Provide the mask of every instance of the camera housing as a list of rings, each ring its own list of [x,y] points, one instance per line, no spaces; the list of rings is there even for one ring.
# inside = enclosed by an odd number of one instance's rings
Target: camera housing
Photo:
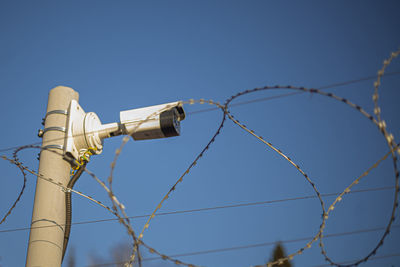
[[[165,104],[130,110],[120,112],[120,121],[122,128],[122,133],[124,134],[131,135],[134,140],[141,140],[154,139],[177,136],[180,136],[180,123],[185,117],[185,113],[182,106],[182,103],[179,101]]]

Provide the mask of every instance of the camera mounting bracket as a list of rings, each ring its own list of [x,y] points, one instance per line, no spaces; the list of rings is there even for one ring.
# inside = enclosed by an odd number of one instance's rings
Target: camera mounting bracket
[[[124,134],[130,135],[135,140],[144,140],[171,137],[180,135],[180,123],[185,117],[185,113],[182,106],[182,102],[180,101],[142,108],[123,111],[120,112],[120,122],[114,123],[102,124],[98,116],[93,112],[86,113],[76,100],[72,100],[68,109],[66,132],[64,146],[64,156],[72,158],[78,161],[88,150],[93,154],[101,154],[103,147],[103,139]]]
[[[100,131],[102,127],[101,122],[97,115],[93,112],[86,113],[76,100],[72,100],[69,107],[68,112],[65,141],[64,150],[64,155],[70,156],[76,160],[78,160],[86,151],[90,150],[94,154],[101,154],[103,147],[103,141],[100,137],[99,129]]]

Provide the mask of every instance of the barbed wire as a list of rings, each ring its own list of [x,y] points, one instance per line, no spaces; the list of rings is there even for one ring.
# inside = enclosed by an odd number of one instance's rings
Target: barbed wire
[[[383,241],[389,232],[397,206],[398,178],[397,163],[397,159],[393,152],[399,147],[397,145],[393,146],[393,135],[391,135],[391,139],[387,137],[388,135],[384,133],[384,129],[382,121],[378,121],[361,107],[344,98],[337,96],[332,93],[328,93],[315,89],[308,89],[303,87],[287,86],[282,86],[279,85],[275,86],[267,86],[259,88],[256,88],[240,92],[230,98],[227,102],[228,103],[238,97],[248,94],[267,90],[282,89],[287,89],[298,90],[318,94],[329,97],[344,103],[360,112],[360,113],[366,117],[380,129],[389,144],[390,150],[389,154],[392,154],[394,163],[396,186],[393,208],[390,220],[386,230],[378,244],[368,255],[359,261],[349,266],[355,266],[362,262],[367,261],[369,257],[375,254],[379,247],[383,245]],[[319,198],[323,212],[322,213],[322,221],[318,232],[314,238],[302,248],[284,258],[279,259],[273,262],[269,262],[263,265],[256,265],[257,267],[266,266],[280,265],[287,261],[292,260],[294,256],[301,254],[305,249],[310,248],[312,243],[319,239],[322,239],[328,213],[325,211],[324,204],[321,198]],[[300,169],[300,167],[278,149],[273,146],[272,144],[261,137],[234,118],[232,114],[227,110],[228,117],[231,120],[241,128],[258,139],[276,152],[296,168],[306,179],[313,188],[317,195],[319,195],[314,183],[312,183],[308,176]],[[360,179],[368,174],[370,170],[377,167],[382,160],[381,160],[376,163],[362,175],[355,180],[356,185]],[[320,246],[322,250],[322,253],[331,264],[338,266],[342,266],[342,265],[334,263],[323,250],[323,243],[320,241]],[[329,207],[331,212],[338,201]],[[347,187],[343,194],[350,190],[351,187]]]
[[[93,173],[86,168],[84,170],[98,183],[103,187],[111,201],[112,206],[108,207],[99,201],[78,191],[67,188],[62,184],[49,177],[45,177],[28,168],[18,159],[17,154],[22,150],[30,148],[45,149],[35,144],[17,147],[14,151],[12,160],[3,155],[2,158],[17,166],[23,174],[24,182],[17,199],[8,211],[0,223],[5,221],[20,200],[26,185],[26,172],[59,186],[61,190],[75,193],[88,199],[101,206],[117,217],[118,221],[126,228],[128,235],[132,236],[133,247],[130,259],[126,262],[126,266],[132,266],[136,256],[140,267],[142,259],[139,250],[140,245],[146,248],[151,254],[155,254],[164,259],[179,265],[194,267],[195,265],[183,262],[160,252],[146,244],[142,241],[144,232],[149,227],[150,223],[165,202],[176,189],[179,184],[205,154],[221,132],[227,117],[242,129],[256,138],[282,157],[298,170],[312,187],[320,203],[322,212],[320,225],[317,234],[301,248],[286,257],[260,266],[266,266],[279,265],[297,256],[319,239],[322,254],[331,265],[340,266],[355,266],[370,259],[383,244],[384,240],[389,233],[393,223],[398,205],[399,175],[396,152],[400,154],[399,145],[395,143],[393,134],[388,131],[385,121],[381,118],[381,110],[378,103],[378,90],[385,70],[400,53],[400,49],[391,54],[389,58],[385,60],[383,66],[378,72],[377,79],[374,85],[374,92],[373,97],[375,118],[361,107],[346,99],[319,89],[291,86],[267,86],[243,91],[236,94],[227,99],[223,105],[213,101],[204,99],[179,102],[183,104],[208,104],[213,105],[223,113],[222,119],[217,130],[210,140],[165,195],[148,218],[138,237],[136,235],[125,207],[118,199],[113,191],[113,183],[115,167],[122,150],[130,139],[129,135],[124,137],[120,146],[115,152],[114,158],[110,166],[110,174],[107,180],[108,186]],[[389,147],[390,151],[351,183],[335,200],[326,211],[324,202],[315,184],[298,164],[276,147],[235,118],[228,108],[233,105],[232,101],[244,95],[267,90],[281,90],[283,89],[296,90],[292,93],[285,96],[300,93],[307,93],[323,95],[341,102],[355,109],[375,124],[383,135]],[[389,222],[379,242],[369,254],[357,262],[346,265],[332,261],[328,256],[323,246],[323,232],[325,228],[327,219],[337,203],[341,202],[343,195],[350,193],[350,189],[390,155],[393,160],[395,179],[394,202]],[[172,107],[167,105],[163,110],[157,111],[135,125],[134,131],[153,116],[158,114]],[[65,156],[50,148],[49,151]],[[9,149],[2,149],[0,152],[7,151]]]
[[[378,72],[378,77],[376,82],[374,82],[374,93],[372,99],[374,103],[374,113],[377,118],[377,124],[378,128],[385,138],[389,147],[390,151],[386,156],[387,157],[390,153],[391,157],[392,155],[395,180],[394,200],[390,218],[387,226],[384,232],[377,245],[373,248],[369,254],[363,258],[353,263],[348,264],[344,264],[336,263],[328,256],[324,248],[322,238],[322,234],[320,240],[320,245],[321,251],[327,261],[332,264],[336,266],[356,266],[363,262],[366,262],[371,256],[375,255],[377,251],[383,244],[384,240],[389,233],[391,226],[395,219],[395,215],[398,204],[399,182],[399,173],[397,165],[397,161],[396,150],[399,155],[400,151],[399,145],[395,143],[393,134],[389,133],[387,129],[385,121],[381,117],[381,108],[379,107],[378,100],[379,96],[378,91],[380,84],[381,78],[383,77],[385,69],[387,68],[392,61],[394,59],[398,56],[400,52],[400,48],[396,51],[391,53],[390,57],[384,60],[382,68]],[[332,204],[328,211],[328,212],[333,210],[335,204],[340,201],[343,195],[348,191],[356,184],[366,175],[367,175],[369,170],[367,170],[365,175],[362,175],[355,180],[351,185],[347,187],[344,191]],[[371,168],[378,165],[381,162],[376,162]]]

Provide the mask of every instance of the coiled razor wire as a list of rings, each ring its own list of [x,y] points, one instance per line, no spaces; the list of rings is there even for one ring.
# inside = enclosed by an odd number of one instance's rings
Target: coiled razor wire
[[[326,212],[324,207],[324,203],[315,185],[301,169],[300,167],[281,151],[273,146],[272,144],[261,137],[234,118],[232,114],[228,111],[227,111],[229,119],[230,119],[244,130],[258,139],[283,157],[299,171],[313,188],[319,198],[322,210],[322,222],[319,231],[311,241],[306,244],[306,246],[301,248],[294,253],[288,255],[287,257],[279,259],[273,262],[269,262],[264,265],[256,265],[257,267],[262,266],[267,266],[280,265],[289,260],[292,260],[294,256],[301,254],[305,249],[310,248],[312,243],[319,239],[322,253],[327,261],[336,266],[344,266],[333,262],[327,255],[322,244],[323,233],[330,211],[332,211],[337,203],[341,200],[343,195],[350,192],[351,187],[355,185],[373,169],[377,167],[381,162],[387,158],[389,154],[392,154],[394,163],[396,185],[395,186],[395,196],[391,218],[385,232],[375,249],[365,257],[355,263],[345,266],[355,266],[362,262],[367,261],[371,256],[375,254],[379,247],[383,245],[383,240],[389,233],[391,225],[394,220],[395,211],[398,205],[398,192],[399,188],[398,181],[399,174],[397,170],[397,159],[394,153],[399,146],[390,142],[390,152],[372,166],[360,176],[348,187],[340,194]],[[342,102],[357,110],[381,129],[384,124],[380,123],[371,115],[359,106],[344,98],[342,98],[331,93],[327,93],[316,89],[308,89],[303,87],[285,86],[281,86],[269,86],[243,91],[231,97],[228,102],[243,95],[266,90],[281,89],[291,89],[324,95]],[[393,135],[388,134],[390,140],[394,140]],[[387,140],[389,139],[385,136]]]
[[[176,264],[191,267],[197,266],[192,264],[186,263],[159,252],[142,241],[145,230],[149,228],[150,222],[178,185],[204,155],[215,141],[222,129],[227,118],[242,129],[256,138],[282,157],[298,170],[302,174],[313,189],[320,202],[322,212],[321,217],[322,220],[317,234],[301,248],[285,257],[272,262],[256,266],[267,266],[280,265],[300,254],[306,249],[310,248],[313,243],[318,240],[321,251],[325,258],[331,265],[340,266],[356,266],[361,263],[367,261],[371,256],[375,255],[377,251],[383,244],[384,239],[388,236],[393,222],[395,218],[395,213],[398,206],[399,180],[399,175],[396,152],[400,155],[400,150],[399,145],[395,143],[394,136],[387,129],[386,123],[381,116],[381,110],[378,103],[378,91],[380,83],[386,69],[390,64],[400,53],[400,49],[395,52],[391,53],[390,57],[384,61],[383,66],[378,72],[377,79],[374,84],[374,92],[373,97],[375,118],[359,106],[344,98],[317,89],[292,86],[267,86],[243,91],[236,94],[226,100],[224,106],[211,100],[192,100],[181,102],[181,104],[208,104],[216,106],[223,114],[221,122],[216,132],[210,140],[161,200],[146,222],[139,236],[136,236],[135,232],[132,227],[130,220],[125,211],[125,207],[117,198],[113,192],[112,187],[114,177],[113,175],[117,161],[123,148],[130,139],[129,136],[125,136],[122,140],[121,146],[115,151],[115,155],[110,167],[110,174],[107,180],[108,186],[102,181],[92,172],[85,168],[85,170],[107,192],[112,204],[111,208],[99,201],[76,190],[66,188],[63,184],[56,182],[50,177],[45,177],[28,168],[18,159],[17,154],[22,150],[30,148],[34,148],[43,150],[45,148],[35,145],[30,145],[18,147],[13,154],[13,159],[10,159],[5,156],[0,157],[17,166],[22,173],[24,180],[23,186],[16,200],[0,222],[3,223],[10,214],[20,200],[26,186],[26,172],[30,173],[38,177],[56,185],[62,190],[72,192],[88,199],[101,206],[117,217],[119,222],[126,228],[128,234],[132,237],[133,245],[133,249],[129,261],[126,262],[126,266],[131,266],[137,256],[139,266],[141,266],[141,256],[138,249],[140,245],[146,248],[151,254],[155,254],[166,260],[170,261]],[[349,185],[333,202],[326,211],[325,204],[315,184],[298,164],[276,147],[235,118],[232,113],[228,109],[232,101],[244,95],[269,90],[280,90],[282,89],[296,90],[300,92],[323,95],[341,102],[355,109],[375,124],[383,135],[389,147],[390,151],[369,168]],[[365,257],[351,264],[346,265],[338,264],[329,258],[323,244],[323,232],[325,228],[327,219],[336,206],[342,199],[344,195],[348,194],[353,186],[359,183],[361,179],[368,175],[372,169],[376,168],[382,161],[386,160],[389,155],[392,156],[395,176],[395,186],[394,201],[390,219],[385,231],[375,248]],[[138,124],[133,131],[151,117],[158,114],[172,107],[166,106],[163,110],[156,112],[145,119]],[[45,150],[47,150],[62,156],[62,154],[50,148]]]
[[[367,256],[353,263],[344,265],[336,263],[329,258],[324,248],[324,245],[322,240],[323,236],[321,234],[320,243],[321,251],[327,261],[336,266],[356,266],[363,262],[366,262],[371,256],[375,255],[377,251],[383,244],[384,240],[389,233],[393,222],[394,222],[396,210],[398,206],[399,180],[399,173],[397,165],[397,161],[396,150],[399,155],[400,154],[400,150],[399,146],[395,143],[393,134],[389,133],[387,129],[385,121],[381,117],[381,110],[378,103],[378,97],[379,99],[378,91],[380,84],[382,78],[385,70],[389,65],[400,53],[400,48],[396,51],[391,53],[390,57],[383,62],[383,66],[378,72],[377,81],[374,82],[374,93],[372,99],[374,103],[374,113],[377,118],[377,122],[373,122],[378,128],[383,135],[391,151],[385,156],[386,158],[390,152],[390,154],[393,160],[393,165],[395,178],[395,182],[394,201],[392,209],[390,218],[387,226],[383,234],[378,243]],[[366,175],[361,175],[349,186],[345,189],[343,193],[339,195],[329,208],[328,212],[333,210],[335,204],[341,200],[343,195],[349,192],[352,186],[359,183],[359,181]],[[380,163],[378,162],[373,165],[377,165]]]

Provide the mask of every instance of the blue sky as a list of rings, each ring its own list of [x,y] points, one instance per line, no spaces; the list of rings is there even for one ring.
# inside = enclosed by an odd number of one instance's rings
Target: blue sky
[[[105,124],[119,119],[119,111],[180,100],[205,98],[221,102],[240,91],[267,85],[294,85],[314,88],[375,75],[385,59],[400,46],[398,1],[117,1],[90,1],[65,3],[24,1],[20,2],[0,1],[0,86],[2,94],[1,116],[2,126],[0,149],[40,142],[36,134],[45,113],[49,89],[59,85],[69,86],[79,92],[81,106],[87,111],[95,111]],[[233,107],[231,111],[237,118],[287,154],[304,169],[322,193],[338,193],[388,151],[384,138],[370,121],[344,104],[322,96],[303,94]],[[313,190],[295,168],[274,152],[228,120],[214,144],[163,206],[161,212],[202,208],[313,195]],[[312,236],[317,232],[321,219],[321,208],[317,199],[307,199],[252,206],[156,217],[145,234],[144,241],[163,253],[170,255],[296,239]],[[149,214],[210,139],[219,125],[222,115],[219,111],[194,113],[210,106],[194,105],[185,107],[187,114],[180,137],[140,142],[130,141],[121,154],[115,173],[115,192],[131,216]],[[393,201],[393,188],[350,194],[335,209],[327,222],[326,234],[349,232],[387,226]],[[0,265],[4,267],[24,265],[30,231],[1,231],[30,226],[36,178],[30,175],[24,195],[14,211],[0,227]],[[109,250],[116,244],[130,241],[124,228],[115,221],[73,225],[69,246],[75,249],[78,266],[88,266],[90,254],[102,255],[109,262]],[[207,266],[247,266],[265,263],[271,255],[272,245],[178,258],[189,263]],[[325,242],[329,255],[338,262],[363,258],[375,246],[383,230],[329,238]],[[398,105],[400,74],[384,76],[380,93],[382,115],[398,143],[400,125]],[[17,196],[23,180],[16,167],[1,161],[0,216],[4,215]],[[373,79],[334,88],[326,90],[352,100],[372,113]],[[393,163],[387,159],[354,189],[370,189],[394,186]],[[106,210],[73,194],[73,222],[113,218]],[[105,181],[109,173],[109,166],[122,138],[106,139],[103,153],[92,158],[88,168]],[[75,188],[108,204],[107,194],[89,175],[84,174]],[[294,266],[313,266],[326,263],[317,245],[294,258]],[[400,229],[394,227],[376,256],[399,254]],[[24,150],[19,157],[29,167],[38,169],[37,150]],[[388,257],[367,262],[363,266],[396,266],[400,264],[400,257]],[[256,93],[237,99],[233,103],[263,98],[289,92],[288,90]],[[307,242],[284,243],[287,252],[294,252]],[[386,72],[400,72],[400,64],[396,59]],[[142,229],[144,218],[133,221],[134,229]],[[165,265],[161,260],[145,262],[144,266]],[[325,200],[329,205],[335,198],[325,196]],[[0,153],[10,157],[12,149]]]

